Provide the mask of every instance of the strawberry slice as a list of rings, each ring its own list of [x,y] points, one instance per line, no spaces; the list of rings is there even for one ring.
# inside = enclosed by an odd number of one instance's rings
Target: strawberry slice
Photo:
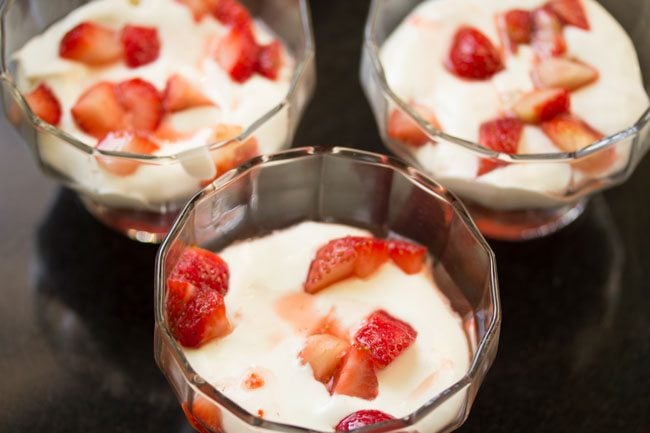
[[[561,113],[569,112],[570,106],[570,95],[567,89],[560,88],[555,89],[545,89],[535,90],[524,95],[514,104],[513,109],[514,113],[523,121],[529,123],[539,123],[550,119]]]
[[[29,93],[25,94],[24,97],[28,105],[33,112],[37,116],[42,120],[54,126],[58,125],[60,121],[62,113],[60,102],[54,94],[50,87],[43,83],[40,83],[38,87]]]
[[[158,58],[160,51],[160,42],[157,29],[154,27],[149,27],[130,25],[126,25],[121,32],[121,42],[123,47],[125,60],[127,66],[134,68],[151,63]]]
[[[201,106],[213,105],[212,101],[208,98],[195,86],[179,74],[174,74],[168,78],[162,98],[164,110],[168,112],[174,112]]]
[[[416,122],[404,112],[400,109],[396,108],[391,113],[388,119],[387,128],[387,132],[388,136],[402,143],[415,147],[419,147],[430,141],[429,137],[420,128]],[[442,129],[434,113],[427,106],[412,103],[411,106],[417,113],[422,118],[432,126],[438,130]]]
[[[598,70],[582,62],[573,59],[556,57],[546,59],[538,63],[535,67],[532,74],[534,81],[538,87],[545,88],[564,88],[570,90],[576,90],[597,80],[599,76]]]
[[[200,395],[196,395],[190,411],[186,403],[182,403],[182,408],[188,421],[194,429],[200,433],[208,433],[223,432],[221,412],[218,406]]]
[[[255,69],[259,74],[272,80],[276,79],[282,64],[282,44],[278,41],[274,41],[269,44],[259,47],[259,51]]]
[[[395,419],[394,417],[378,410],[360,410],[347,416],[340,421],[335,428],[335,431],[340,432],[346,432],[370,425]]]
[[[66,59],[81,62],[93,66],[99,66],[114,62],[120,59],[122,55],[122,48],[117,33],[113,30],[92,22],[82,22],[66,33],[60,42],[59,49],[59,56]]]
[[[163,116],[162,97],[156,88],[148,82],[139,78],[136,78],[119,83],[116,88],[116,94],[120,103],[128,114],[127,121],[130,127],[138,131],[154,131],[159,125]]]
[[[351,396],[369,400],[373,400],[378,395],[378,382],[372,358],[369,351],[364,348],[353,346],[345,357],[340,368],[335,375],[331,387],[331,394],[339,394]]]
[[[249,27],[233,27],[230,32],[219,40],[216,45],[214,55],[216,61],[230,76],[236,82],[242,83],[248,80],[254,74],[257,61],[259,48]]]
[[[453,38],[448,57],[447,67],[449,71],[462,78],[473,80],[484,80],[490,78],[504,67],[498,51],[489,39],[477,29],[469,26],[463,26],[458,29]]]
[[[370,315],[363,326],[357,332],[354,338],[357,344],[369,351],[376,368],[380,369],[384,368],[394,361],[397,357],[413,343],[417,336],[417,332],[408,324],[392,316],[383,310],[377,310]]]
[[[192,13],[196,22],[200,22],[204,16],[210,13],[211,8],[209,3],[205,0],[175,0],[178,2],[186,6]]]
[[[512,154],[517,152],[524,125],[522,121],[516,118],[509,117],[505,118],[501,118],[482,123],[479,132],[479,143],[484,146],[493,150],[500,152]],[[477,176],[480,176],[507,164],[501,161],[484,158],[480,160]]]
[[[567,48],[565,39],[563,33],[563,26],[559,17],[548,7],[543,7],[533,11],[533,26],[532,45],[535,52],[540,58],[544,58],[560,56],[566,52]]]
[[[141,134],[128,131],[117,131],[110,132],[98,142],[96,149],[115,151],[138,154],[151,154],[160,149],[159,146]],[[105,156],[97,156],[97,163],[104,169],[118,176],[126,176],[134,173],[140,165],[137,161]]]
[[[384,241],[371,238],[347,236],[343,238],[332,240],[318,250],[314,259],[311,263],[304,287],[306,292],[315,293],[337,282],[354,275],[365,278],[375,271],[388,257],[388,252]]]
[[[300,353],[299,356],[303,363],[307,363],[311,366],[315,379],[326,384],[332,377],[349,349],[350,345],[347,341],[328,334],[316,334],[308,337],[304,347]]]
[[[248,27],[253,22],[250,14],[246,7],[236,0],[220,0],[216,1],[212,0],[212,12],[215,18],[224,24],[241,27]]]
[[[169,276],[169,280],[185,281],[193,284],[201,290],[206,290],[215,291],[224,296],[228,292],[229,276],[229,269],[227,263],[218,255],[212,252],[196,246],[185,248]]]
[[[114,84],[106,82],[101,82],[92,86],[81,95],[71,110],[72,117],[76,124],[82,131],[99,139],[103,137],[111,131],[127,129],[127,112],[118,99]]]
[[[497,22],[501,39],[505,47],[512,53],[517,53],[518,44],[526,44],[530,43],[533,29],[533,16],[528,10],[514,9],[501,14],[497,18]]]
[[[424,264],[427,251],[425,247],[407,241],[397,240],[389,240],[387,244],[389,255],[393,261],[401,270],[410,275],[420,272]]]
[[[571,25],[586,30],[590,30],[589,22],[585,11],[580,0],[550,0],[548,5],[552,11],[553,10],[565,25]]]

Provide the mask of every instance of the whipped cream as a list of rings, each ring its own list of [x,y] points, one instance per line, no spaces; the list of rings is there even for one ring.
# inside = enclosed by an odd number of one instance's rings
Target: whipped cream
[[[415,275],[407,275],[389,261],[367,280],[351,278],[333,285],[314,295],[305,294],[302,286],[311,261],[319,247],[333,239],[349,235],[370,236],[369,232],[348,226],[324,223],[305,222],[261,238],[248,240],[231,245],[219,253],[230,267],[230,285],[225,300],[228,317],[234,328],[232,333],[196,349],[183,349],[188,361],[199,375],[252,414],[263,412],[266,419],[323,431],[331,431],[340,420],[354,411],[365,409],[377,409],[397,417],[408,415],[461,378],[469,368],[471,354],[461,318],[450,308],[448,299],[439,291],[427,270]],[[330,395],[325,386],[314,378],[310,366],[301,364],[298,355],[305,344],[307,322],[332,312],[353,335],[368,315],[378,309],[383,309],[410,324],[418,333],[415,342],[388,367],[378,372],[379,393],[376,399],[370,401],[343,395]],[[440,406],[430,420],[426,431],[438,431],[457,415],[463,406],[466,393],[460,392]],[[263,387],[251,390],[242,385],[251,372],[258,374],[266,382]],[[292,305],[296,314],[286,315],[286,309]]]
[[[200,181],[212,178],[216,173],[212,157],[204,147],[212,141],[214,127],[221,123],[248,126],[282,101],[289,89],[294,62],[289,54],[283,49],[283,65],[276,80],[270,80],[256,74],[244,83],[234,82],[222,68],[206,54],[207,40],[227,34],[228,28],[209,16],[196,23],[189,8],[174,0],[140,0],[136,5],[129,0],[95,0],[76,9],[25,44],[13,57],[18,62],[17,83],[21,92],[27,92],[43,81],[53,90],[62,105],[63,114],[59,128],[93,148],[98,141],[77,128],[70,111],[81,94],[95,83],[102,81],[117,82],[133,78],[143,78],[162,92],[170,75],[179,74],[195,84],[215,105],[168,114],[164,120],[181,132],[195,131],[186,138],[173,141],[162,141],[156,155],[174,155],[194,148],[184,159],[159,165],[141,165],[134,174],[124,177],[117,176],[98,167],[94,158],[56,139],[49,139],[40,146],[41,156],[49,165],[71,177],[95,200],[107,205],[158,210],[170,202],[183,201],[199,188]],[[123,61],[101,67],[91,67],[59,57],[59,44],[64,34],[83,21],[90,21],[115,29],[131,24],[157,27],[161,45],[160,55],[155,62],[136,68],[128,68]],[[287,114],[283,109],[254,133],[261,153],[277,151],[287,144],[289,124]],[[255,38],[261,45],[276,38],[257,20],[254,26]]]
[[[519,95],[534,89],[530,73],[536,57],[529,45],[519,45],[517,53],[504,55],[505,69],[487,81],[470,81],[459,79],[444,67],[453,35],[462,24],[476,27],[498,47],[499,38],[494,15],[515,8],[532,9],[544,4],[547,0],[429,0],[416,7],[394,31],[381,47],[380,58],[390,87],[401,99],[432,107],[444,132],[477,143],[479,127],[484,122],[501,116],[510,109]],[[569,25],[564,28],[568,57],[574,56],[597,69],[600,75],[598,81],[571,93],[571,111],[607,136],[620,131],[635,123],[650,103],[644,88],[639,64],[633,43],[619,23],[595,0],[581,0],[591,27],[590,32]],[[507,210],[553,207],[566,203],[565,194],[585,179],[584,175],[566,163],[510,164],[476,178],[479,160],[475,154],[451,143],[440,142],[434,145],[430,143],[418,149],[407,149],[419,163],[439,180],[462,196],[489,208]],[[560,151],[539,128],[525,125],[519,147],[519,154],[555,153]],[[617,148],[617,161],[609,171],[614,172],[625,165],[629,156],[629,148]],[[617,52],[615,62],[603,52]]]

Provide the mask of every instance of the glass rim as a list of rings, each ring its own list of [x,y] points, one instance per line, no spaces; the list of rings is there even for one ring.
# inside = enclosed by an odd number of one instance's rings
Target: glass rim
[[[233,142],[244,142],[255,132],[278,112],[288,106],[304,79],[308,69],[315,57],[315,49],[313,29],[309,4],[307,0],[298,0],[300,9],[300,20],[305,44],[303,53],[300,57],[293,71],[288,90],[280,102],[276,104],[255,120],[246,126],[240,134],[233,138],[210,143],[166,155],[157,155],[133,153],[111,150],[99,149],[76,138],[62,129],[46,122],[36,116],[27,103],[22,92],[18,88],[6,65],[5,30],[5,21],[7,13],[16,0],[0,0],[0,80],[10,92],[13,100],[21,111],[25,115],[33,128],[41,129],[89,155],[105,156],[118,159],[125,159],[143,162],[156,163],[171,163],[180,161],[193,155],[198,151],[213,151],[225,147]]]
[[[384,166],[406,177],[415,184],[425,189],[450,206],[487,255],[489,262],[489,295],[493,309],[486,332],[477,343],[468,370],[453,384],[404,417],[356,429],[360,433],[384,431],[390,428],[402,428],[412,426],[469,385],[484,373],[481,368],[482,361],[489,356],[490,349],[498,342],[501,320],[501,309],[497,275],[495,254],[474,223],[464,205],[455,195],[430,177],[396,158],[375,153],[342,147],[315,147],[311,146],[291,149],[268,155],[257,156],[246,163],[227,172],[197,193],[186,204],[162,243],[156,256],[155,271],[155,326],[157,337],[172,348],[173,357],[181,370],[185,381],[250,426],[286,433],[331,433],[264,419],[249,412],[208,383],[191,367],[180,346],[172,336],[165,315],[165,286],[164,263],[172,243],[184,225],[196,204],[204,198],[221,190],[253,169],[279,162],[318,156],[323,157],[341,157]],[[158,349],[155,357],[158,361]]]
[[[385,0],[371,0],[367,21],[365,25],[364,34],[363,50],[367,53],[374,73],[378,79],[382,92],[424,130],[427,136],[434,141],[437,137],[462,147],[482,157],[488,157],[510,163],[531,163],[570,162],[584,159],[595,153],[608,148],[612,148],[617,144],[630,137],[636,136],[650,121],[650,104],[636,121],[630,126],[614,133],[606,136],[579,150],[570,152],[559,152],[516,154],[511,154],[495,151],[470,140],[466,140],[437,129],[424,119],[401,98],[394,93],[387,81],[383,66],[379,57],[379,48],[375,42],[375,31],[377,19],[381,5]]]

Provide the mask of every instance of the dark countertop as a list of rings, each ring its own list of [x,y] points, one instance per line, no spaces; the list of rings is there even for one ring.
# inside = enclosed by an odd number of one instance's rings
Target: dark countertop
[[[154,246],[138,244],[108,230],[92,219],[74,196],[41,175],[26,148],[4,122],[0,126],[0,294],[0,432],[157,432],[191,432],[173,395],[154,362],[152,351],[153,311],[152,301]],[[647,199],[650,182],[650,158],[645,160],[626,184],[593,199],[586,213],[570,227],[546,239],[524,243],[492,243],[499,263],[503,310],[503,325],[498,356],[481,389],[470,418],[459,432],[593,433],[650,432],[650,203]],[[382,151],[375,125],[358,83],[358,60],[367,2],[322,0],[312,2],[318,49],[318,89],[296,137],[296,145],[335,144]]]

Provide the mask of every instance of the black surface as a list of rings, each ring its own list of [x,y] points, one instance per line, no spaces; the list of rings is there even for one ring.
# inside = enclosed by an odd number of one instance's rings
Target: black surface
[[[131,242],[101,226],[86,213],[72,193],[61,190],[39,173],[26,148],[4,123],[0,127],[0,295],[0,432],[190,432],[180,409],[152,358],[152,291],[154,247]],[[650,181],[650,159],[645,160],[626,184],[594,199],[585,215],[566,230],[543,240],[518,244],[493,243],[499,262],[503,309],[503,326],[499,354],[480,391],[474,409],[461,432],[551,432],[598,433],[650,431],[650,208],[646,197]],[[382,151],[375,125],[358,83],[358,60],[367,2],[321,0],[312,2],[318,49],[318,90],[296,137],[296,145],[338,144]]]

